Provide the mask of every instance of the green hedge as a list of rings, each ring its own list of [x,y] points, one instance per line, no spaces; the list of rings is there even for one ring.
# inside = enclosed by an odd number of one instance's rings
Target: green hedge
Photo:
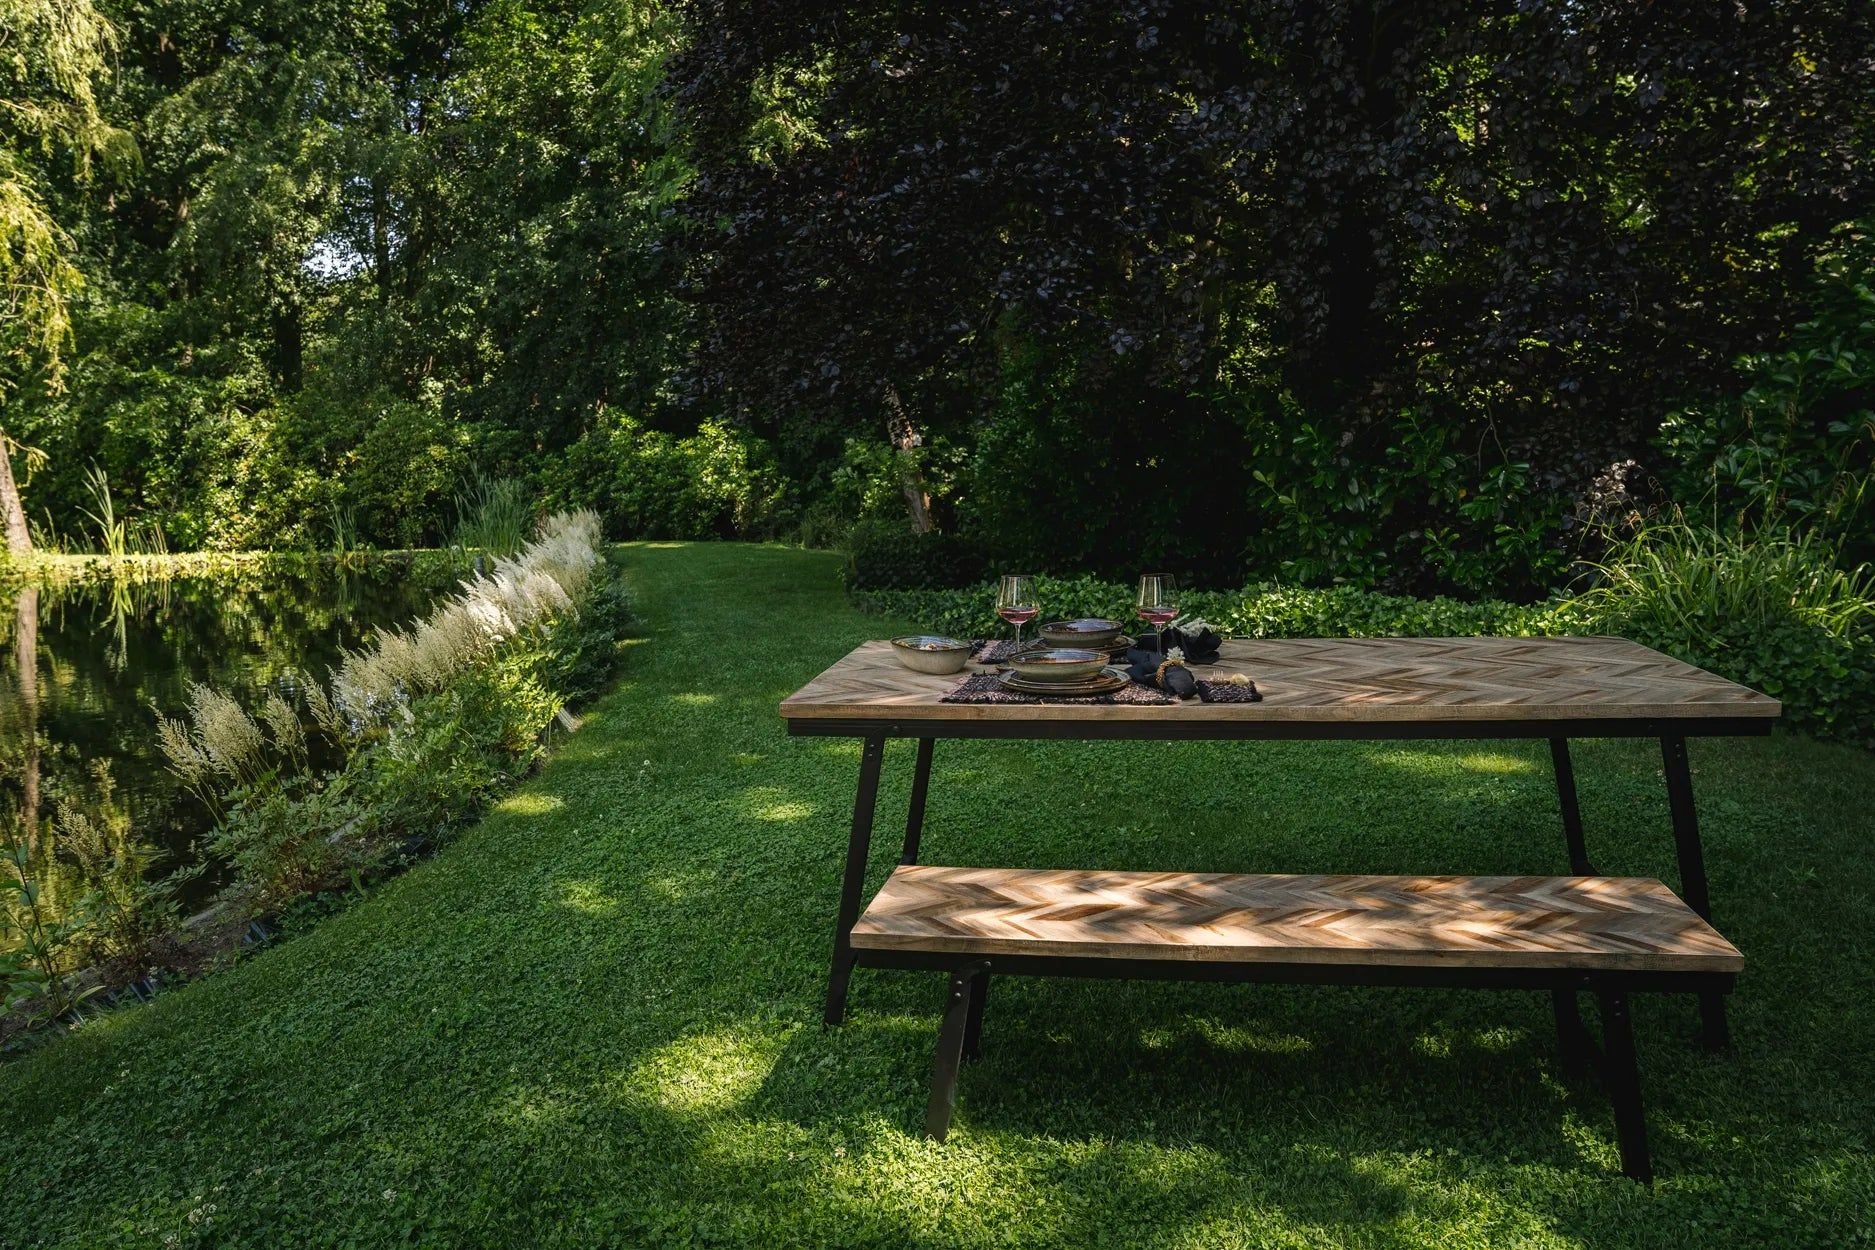
[[[1230,635],[1245,637],[1453,636],[1487,634],[1528,635],[1574,632],[1566,618],[1583,615],[1554,602],[1533,605],[1385,595],[1344,587],[1325,589],[1259,585],[1236,591],[1187,591],[1180,605],[1183,613],[1202,617]],[[909,618],[924,628],[964,637],[992,637],[1009,630],[995,615],[993,583],[956,590],[861,590],[852,596],[864,610]],[[1090,577],[1066,578],[1036,578],[1044,618],[1095,614],[1136,624],[1133,587]]]
[[[985,577],[988,569],[987,555],[975,540],[947,532],[913,533],[902,519],[863,521],[852,529],[844,545],[847,557],[844,572],[846,587],[852,591],[889,590],[969,586]]]
[[[1520,636],[1613,633],[1607,608],[1580,599],[1558,599],[1532,604],[1383,595],[1346,587],[1323,589],[1260,585],[1239,590],[1188,592],[1181,605],[1185,613],[1202,617],[1229,635],[1241,637]],[[1631,632],[1638,641],[1745,684],[1783,701],[1787,723],[1821,737],[1875,745],[1875,634],[1844,634],[1794,620],[1771,629],[1722,629],[1714,642],[1658,628]],[[993,583],[957,590],[858,591],[853,597],[864,610],[913,621],[918,627],[961,637],[1003,637],[1009,628],[995,616]],[[1093,578],[1061,579],[1037,578],[1044,618],[1088,614],[1135,622],[1132,587]]]

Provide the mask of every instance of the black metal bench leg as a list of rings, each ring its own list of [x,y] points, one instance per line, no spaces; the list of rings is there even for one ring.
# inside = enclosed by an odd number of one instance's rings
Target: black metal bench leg
[[[1550,743],[1554,775],[1566,840],[1571,872],[1577,875],[1599,875],[1588,859],[1569,745],[1567,738],[1551,738]]]
[[[934,747],[934,738],[919,738],[917,742],[917,753],[908,809],[905,835],[899,863],[903,865],[917,864],[918,860]]]
[[[981,1058],[981,1028],[991,974],[986,969],[976,974],[971,980],[970,999],[964,1037],[962,1057],[967,1062],[975,1062]]]
[[[1580,1081],[1588,1071],[1590,1049],[1575,990],[1551,990],[1558,1035],[1560,1068],[1565,1078],[1572,1082]]]
[[[858,919],[870,846],[872,827],[884,750],[884,737],[874,736],[863,739],[860,774],[851,827],[835,933],[823,1023],[830,1027],[843,1023],[848,985],[854,961],[849,939],[851,930]]]
[[[1662,737],[1661,745],[1678,861],[1682,899],[1698,915],[1711,922],[1711,910],[1703,850],[1694,800],[1686,742],[1683,737]],[[1730,1044],[1724,994],[1708,993],[1700,996],[1702,1024],[1701,1041],[1709,1050],[1722,1050]]]
[[[1603,1021],[1604,1082],[1613,1105],[1623,1173],[1636,1181],[1651,1185],[1653,1175],[1641,1095],[1640,1078],[1626,993],[1619,991],[1604,991],[1599,994]]]
[[[946,1139],[956,1095],[956,1087],[974,995],[973,981],[980,975],[983,965],[976,964],[952,973],[934,1061],[931,1087],[926,1113],[926,1136],[941,1142]]]

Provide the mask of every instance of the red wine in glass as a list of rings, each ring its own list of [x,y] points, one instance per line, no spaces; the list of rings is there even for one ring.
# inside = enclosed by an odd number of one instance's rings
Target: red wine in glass
[[[1178,616],[1176,586],[1174,578],[1165,574],[1147,574],[1140,577],[1136,608],[1138,615],[1161,631]]]
[[[1015,650],[1021,650],[1021,626],[1039,615],[1040,607],[1034,591],[1033,579],[1026,575],[1003,575],[998,583],[997,610],[999,616],[1015,628]]]

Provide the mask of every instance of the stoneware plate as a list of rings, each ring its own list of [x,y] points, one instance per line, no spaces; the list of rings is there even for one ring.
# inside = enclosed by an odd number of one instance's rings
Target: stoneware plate
[[[1016,693],[1056,696],[1093,696],[1112,693],[1125,687],[1130,680],[1124,672],[1112,669],[1103,669],[1090,678],[1074,682],[1025,680],[1017,673],[1011,672],[1001,675],[1000,683],[1004,688]]]
[[[1102,618],[1083,618],[1072,620],[1060,620],[1043,623],[1038,629],[1045,642],[1057,647],[1081,647],[1104,649],[1111,647],[1121,636],[1122,626],[1120,622]]]
[[[1098,675],[1110,659],[1104,650],[1051,647],[1025,650],[1009,657],[1006,662],[1015,673],[1030,682],[1075,682]]]

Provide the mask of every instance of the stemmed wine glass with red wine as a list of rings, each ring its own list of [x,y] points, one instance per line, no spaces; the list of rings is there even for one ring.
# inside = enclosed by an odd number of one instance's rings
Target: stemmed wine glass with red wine
[[[1140,579],[1137,600],[1137,614],[1161,632],[1178,614],[1176,581],[1170,574],[1143,574]]]
[[[996,606],[999,616],[1015,628],[1015,651],[1021,651],[1021,627],[1040,613],[1032,577],[1028,575],[1007,574],[1000,577]]]

